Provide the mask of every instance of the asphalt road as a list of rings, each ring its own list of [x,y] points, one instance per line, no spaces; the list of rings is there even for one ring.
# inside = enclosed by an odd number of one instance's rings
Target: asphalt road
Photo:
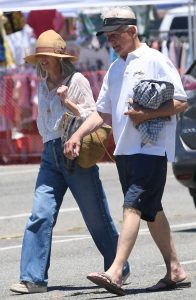
[[[71,299],[75,300],[106,299],[111,299],[117,296],[108,293],[104,290],[95,286],[85,278],[90,271],[103,271],[103,263],[102,258],[94,245],[81,217],[80,212],[70,193],[66,194],[54,232],[50,271],[49,272],[49,293],[18,296],[9,291],[9,286],[18,281],[21,245],[24,227],[31,208],[31,204],[35,180],[39,165],[14,165],[12,166],[0,166],[0,292],[0,299],[4,300],[11,299]],[[142,222],[140,231],[135,247],[129,260],[132,266],[132,273],[130,278],[129,285],[125,286],[127,294],[123,299],[147,299],[152,300],[157,299],[196,300],[196,210],[187,189],[180,185],[175,179],[172,173],[171,167],[169,164],[167,183],[163,200],[163,204],[171,226],[179,257],[192,283],[192,287],[187,289],[155,293],[146,293],[145,288],[155,283],[165,275],[165,270],[163,260],[153,241],[147,229],[145,222]],[[115,165],[107,163],[99,164],[101,176],[109,202],[111,212],[119,230],[122,222],[122,194]]]

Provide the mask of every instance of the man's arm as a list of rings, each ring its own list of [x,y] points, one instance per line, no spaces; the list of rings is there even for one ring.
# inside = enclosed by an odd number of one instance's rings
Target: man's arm
[[[177,114],[177,113],[185,111],[186,107],[188,106],[186,101],[182,101],[174,99],[172,100],[167,101],[161,105],[158,109],[155,110],[141,107],[141,106],[136,103],[131,99],[130,102],[132,106],[133,107],[124,114],[130,116],[131,120],[133,121],[134,125],[137,125],[145,121],[162,117],[166,117]]]
[[[71,137],[65,144],[64,149],[64,154],[67,158],[72,159],[73,159],[79,155],[81,143],[82,138],[92,132],[93,132],[101,126],[104,122],[104,120],[100,114],[96,111],[89,116],[79,128]]]

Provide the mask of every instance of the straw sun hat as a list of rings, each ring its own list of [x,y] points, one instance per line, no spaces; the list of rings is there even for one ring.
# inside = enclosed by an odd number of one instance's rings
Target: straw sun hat
[[[67,53],[66,50],[66,44],[62,37],[57,33],[53,30],[48,30],[42,33],[41,33],[36,42],[35,47],[35,53],[27,56],[23,59],[27,62],[32,64],[36,64],[38,55],[44,55],[62,58],[68,58],[72,61],[76,61],[78,58]]]

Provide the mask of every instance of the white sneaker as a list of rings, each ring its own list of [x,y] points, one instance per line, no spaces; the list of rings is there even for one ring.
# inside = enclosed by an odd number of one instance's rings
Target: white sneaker
[[[128,277],[130,276],[130,272],[128,273],[127,274],[122,276],[122,285],[126,285],[130,283],[128,282],[127,281]]]
[[[28,282],[21,282],[19,283],[14,284],[10,287],[10,291],[17,293],[25,294],[38,293],[43,293],[47,292],[47,286],[38,285],[34,283]]]

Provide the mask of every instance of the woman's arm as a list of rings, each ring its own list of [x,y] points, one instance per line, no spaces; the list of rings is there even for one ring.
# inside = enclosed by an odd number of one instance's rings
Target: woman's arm
[[[79,128],[64,145],[64,154],[67,158],[72,159],[73,159],[77,156],[79,156],[80,149],[81,143],[82,138],[92,132],[99,128],[103,123],[104,121],[100,115],[97,111],[95,111],[89,116]]]

